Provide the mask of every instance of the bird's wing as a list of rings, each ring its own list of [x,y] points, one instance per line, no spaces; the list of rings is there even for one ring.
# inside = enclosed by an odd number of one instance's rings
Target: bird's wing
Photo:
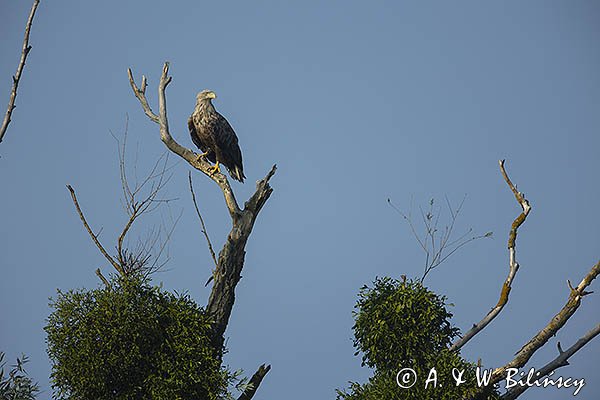
[[[242,165],[242,160],[241,151],[239,147],[237,135],[231,126],[228,122],[223,116],[219,115],[216,132],[215,138],[218,146],[223,150],[227,152],[230,157],[233,164],[237,164]]]
[[[201,140],[195,127],[192,116],[190,116],[188,120],[188,127],[192,141],[201,151],[205,152],[207,147],[205,143]]]
[[[228,159],[224,163],[232,175],[236,175],[236,178],[242,182],[244,177],[242,155],[238,142],[238,138],[233,129],[226,119],[222,115],[218,114],[218,120],[215,138],[218,146],[221,150],[221,153]]]

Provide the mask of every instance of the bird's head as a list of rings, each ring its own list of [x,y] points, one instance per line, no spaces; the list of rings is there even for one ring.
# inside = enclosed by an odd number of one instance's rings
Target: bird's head
[[[216,98],[216,94],[213,91],[209,90],[203,90],[197,94],[197,98],[196,98],[198,103],[202,102],[209,101],[212,99]]]

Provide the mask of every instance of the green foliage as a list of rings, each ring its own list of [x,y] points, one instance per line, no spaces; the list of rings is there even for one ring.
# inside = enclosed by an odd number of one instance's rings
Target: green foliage
[[[376,279],[373,288],[363,287],[359,293],[359,299],[355,307],[354,346],[363,353],[362,364],[381,370],[391,370],[400,367],[422,366],[426,359],[424,355],[433,354],[447,347],[458,333],[458,329],[451,326],[450,321],[452,314],[445,309],[445,297],[436,295],[416,281],[401,282],[386,277]]]
[[[354,345],[357,350],[356,355],[362,353],[362,365],[366,365],[374,369],[374,374],[366,384],[351,382],[348,391],[337,391],[339,400],[374,400],[385,399],[420,400],[433,399],[438,400],[467,398],[478,390],[475,375],[475,365],[465,360],[457,353],[447,350],[452,340],[460,331],[449,323],[452,315],[446,308],[446,297],[438,295],[424,287],[419,281],[400,281],[386,277],[376,279],[373,288],[365,286],[359,291],[359,298],[355,307]],[[409,388],[401,388],[397,382],[397,375],[403,368],[411,368],[416,374],[416,382]],[[463,377],[466,381],[457,386],[452,374],[453,369],[464,371]],[[437,374],[435,381],[430,373],[433,367]],[[494,392],[489,394],[490,399],[497,398]],[[425,388],[428,377],[432,379]]]
[[[4,360],[5,354],[0,351],[0,400],[33,400],[39,391],[39,387],[28,377],[23,365],[29,361],[27,357],[23,355],[21,358],[17,358],[16,363],[8,372],[8,376],[5,376],[5,369],[6,363]]]
[[[56,299],[51,301],[50,306],[54,309],[45,328],[47,333],[48,353],[53,365],[51,377],[56,399],[182,399],[186,398],[215,399],[226,396],[226,388],[231,376],[221,368],[220,359],[224,349],[213,349],[210,338],[210,322],[204,311],[187,295],[172,294],[151,286],[143,278],[115,279],[109,288],[101,288],[93,290],[74,290],[64,293],[59,291]]]

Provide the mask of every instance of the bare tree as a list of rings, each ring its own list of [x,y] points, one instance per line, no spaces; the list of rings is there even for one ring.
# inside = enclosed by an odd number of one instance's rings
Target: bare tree
[[[235,301],[235,289],[241,277],[245,256],[245,247],[259,213],[272,193],[272,189],[269,182],[276,170],[275,164],[264,178],[257,182],[255,192],[245,203],[243,209],[239,206],[226,176],[220,173],[214,173],[211,168],[211,164],[191,150],[182,146],[174,140],[170,133],[168,123],[165,91],[172,78],[168,76],[169,64],[165,62],[158,87],[159,109],[158,115],[153,112],[146,98],[147,79],[144,75],[138,88],[130,68],[128,72],[131,88],[149,119],[159,125],[160,137],[168,149],[186,161],[192,168],[203,173],[215,182],[222,192],[231,218],[232,227],[225,243],[218,256],[216,268],[214,272],[214,284],[206,308],[214,321],[213,325],[212,342],[215,348],[221,348],[224,342],[224,336]],[[262,364],[250,380],[250,384],[238,399],[243,400],[251,399],[270,367]]]
[[[26,25],[24,38],[20,60],[15,74],[12,78],[13,83],[7,108],[2,124],[0,127],[0,142],[2,142],[9,124],[11,121],[12,112],[16,107],[15,103],[17,94],[18,87],[25,64],[28,55],[32,47],[29,44],[30,31],[37,8],[39,4],[39,0],[34,0]]]
[[[496,384],[506,377],[506,373],[509,368],[521,368],[529,361],[536,351],[542,347],[561,329],[580,306],[582,298],[591,293],[585,290],[600,273],[600,262],[597,262],[575,288],[568,279],[569,294],[565,306],[551,319],[549,323],[528,341],[516,354],[513,359],[503,366],[493,370],[489,384]],[[471,339],[485,328],[492,320],[498,316],[508,301],[513,281],[519,268],[516,255],[516,242],[518,230],[524,223],[532,208],[529,202],[523,193],[518,191],[508,176],[504,166],[505,161],[500,159],[499,164],[502,175],[522,210],[511,225],[508,241],[509,261],[509,270],[508,275],[501,289],[499,301],[486,315],[481,321],[477,323],[463,336],[451,346],[451,350],[458,350],[468,343]],[[578,351],[600,332],[600,326],[596,325],[575,344],[564,352],[558,343],[559,356],[538,370],[537,378],[541,378],[551,373],[558,368],[568,364],[568,358]],[[504,393],[503,399],[515,399],[530,387],[528,386],[519,386]],[[478,399],[486,398],[484,389],[473,398]]]

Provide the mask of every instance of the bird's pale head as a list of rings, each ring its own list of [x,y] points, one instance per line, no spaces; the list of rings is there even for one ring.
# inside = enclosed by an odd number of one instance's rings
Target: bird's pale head
[[[197,102],[200,102],[209,101],[212,99],[216,98],[216,94],[213,91],[209,90],[203,90],[197,94]]]

